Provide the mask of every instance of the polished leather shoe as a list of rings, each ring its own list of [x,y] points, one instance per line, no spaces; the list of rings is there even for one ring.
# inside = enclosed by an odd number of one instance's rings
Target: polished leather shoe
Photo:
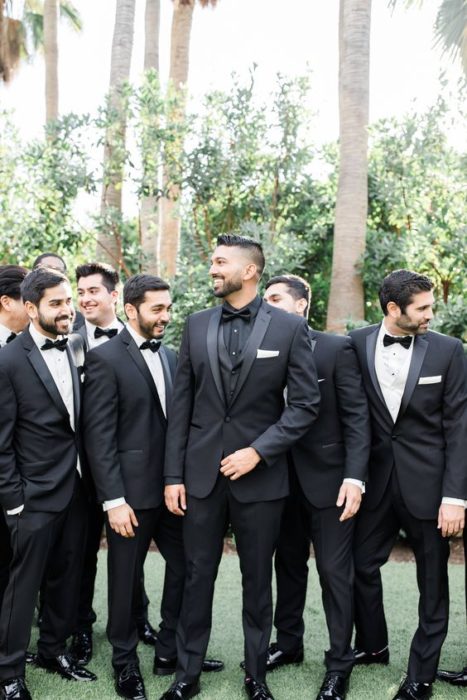
[[[180,681],[175,683],[161,696],[160,700],[185,700],[193,697],[199,694],[200,690],[199,680],[192,683],[185,683]]]
[[[96,675],[78,665],[73,657],[69,654],[58,655],[58,656],[51,658],[46,658],[39,654],[38,654],[35,662],[36,666],[44,669],[51,673],[55,673],[68,680],[79,681],[96,681],[97,679]]]
[[[0,685],[0,696],[1,700],[31,700],[31,696],[27,688],[23,677],[17,677],[1,682]]]
[[[462,687],[467,687],[467,666],[461,671],[457,672],[453,671],[439,670],[437,671],[436,675],[439,680],[447,682],[455,686]]]
[[[304,651],[302,646],[292,652],[285,652],[280,649],[277,643],[273,643],[269,646],[267,654],[266,671],[272,671],[282,666],[291,665],[295,665],[303,663],[304,657]],[[241,661],[240,666],[245,671],[245,661]]]
[[[269,689],[265,683],[258,682],[253,678],[246,675],[244,684],[245,690],[248,696],[252,700],[274,700],[274,699]]]
[[[387,665],[389,662],[389,650],[387,646],[385,648],[377,652],[367,652],[356,648],[353,650],[354,658],[354,665],[365,665],[378,664]]]
[[[325,676],[322,685],[318,694],[316,700],[343,700],[345,699],[348,687],[348,677],[346,677],[334,672],[328,672]]]
[[[153,669],[153,674],[160,676],[172,675],[176,671],[177,661],[177,657],[168,659],[156,655],[154,660]],[[224,664],[222,661],[211,659],[204,659],[202,666],[202,671],[205,673],[222,671],[224,668]]]
[[[147,619],[143,623],[138,623],[137,628],[138,636],[140,641],[146,645],[154,646],[157,640],[157,633]]]
[[[78,631],[73,636],[69,651],[78,665],[83,666],[87,665],[90,661],[92,659],[93,651],[92,632],[88,631]]]
[[[26,664],[36,664],[37,658],[37,653],[35,653],[27,651],[25,657]]]
[[[146,700],[146,694],[143,679],[139,667],[136,663],[131,663],[116,671],[115,689],[118,695],[129,700]]]
[[[427,684],[406,680],[401,685],[397,693],[392,700],[424,700],[431,697],[432,693],[432,684]]]

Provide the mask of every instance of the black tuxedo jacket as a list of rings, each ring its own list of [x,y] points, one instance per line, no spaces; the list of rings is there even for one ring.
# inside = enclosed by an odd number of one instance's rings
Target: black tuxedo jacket
[[[254,470],[237,480],[228,482],[233,494],[240,502],[266,501],[282,498],[288,494],[288,477],[286,453],[306,431],[318,414],[319,392],[306,321],[262,302],[246,345],[235,391],[229,403],[225,400],[218,355],[218,333],[222,309],[218,307],[192,314],[187,320],[181,346],[168,427],[165,473],[167,484],[185,483],[188,493],[201,499],[209,495],[219,475],[220,463],[224,456],[250,446],[256,449],[263,459]],[[284,405],[284,388],[288,390],[287,406]]]
[[[369,402],[372,427],[372,440],[369,481],[362,507],[376,509],[388,484],[393,465],[396,469],[401,492],[407,507],[413,516],[420,519],[436,519],[442,497],[467,498],[467,400],[464,376],[464,356],[462,344],[459,340],[432,331],[415,337],[412,358],[398,416],[395,424],[385,403],[377,378],[375,367],[375,352],[380,324],[351,331],[350,335],[356,349]]]
[[[154,381],[142,355],[127,329],[123,329],[117,336],[87,353],[85,367],[83,406],[83,433],[85,437],[85,449],[100,503],[123,496],[133,509],[144,509],[157,507],[163,499],[163,463],[165,443],[166,421]],[[164,374],[167,406],[170,402],[173,376],[176,364],[176,354],[162,345],[159,351]]]
[[[0,352],[0,454],[0,503],[5,510],[10,510],[24,504],[26,510],[33,512],[59,512],[67,506],[71,499],[75,482],[79,442],[80,404],[80,383],[71,352],[67,346],[66,352],[70,362],[74,393],[75,431],[71,427],[69,415],[54,381],[40,352],[27,329]]]
[[[306,434],[292,447],[292,460],[303,492],[312,505],[319,508],[331,507],[336,503],[338,492],[344,478],[354,478],[365,482],[368,477],[368,464],[371,441],[369,411],[356,355],[349,338],[327,334],[310,329],[310,337],[314,353],[321,399],[318,417]]]

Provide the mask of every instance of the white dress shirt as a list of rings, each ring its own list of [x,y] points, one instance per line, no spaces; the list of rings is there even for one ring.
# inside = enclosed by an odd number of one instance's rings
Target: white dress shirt
[[[7,343],[7,339],[11,336],[12,331],[4,325],[0,323],[0,347],[4,347]]]
[[[85,320],[85,326],[87,338],[88,347],[90,350],[103,344],[110,339],[106,336],[102,336],[96,339],[94,336],[95,330],[98,327],[103,329],[101,330],[107,330],[116,329],[119,333],[124,327],[124,325],[116,316],[110,325],[104,327],[95,325],[87,320]]]

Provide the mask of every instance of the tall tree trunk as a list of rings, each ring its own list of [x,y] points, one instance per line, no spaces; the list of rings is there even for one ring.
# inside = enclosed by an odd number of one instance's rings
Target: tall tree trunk
[[[57,119],[59,114],[59,96],[58,73],[58,27],[59,5],[58,0],[44,0],[43,20],[44,40],[45,68],[45,88],[46,110],[46,122],[48,123]]]
[[[327,318],[327,330],[344,333],[347,319],[362,320],[364,316],[364,298],[362,280],[357,267],[365,248],[367,209],[367,177],[368,167],[367,158],[369,106],[369,63],[371,0],[340,0],[339,38],[339,105],[340,127],[340,155],[338,187],[336,201],[331,287]]]
[[[188,79],[190,42],[194,4],[194,0],[189,1],[174,0],[171,34],[171,48],[169,78],[171,84],[181,95],[173,118],[180,120],[184,119],[185,111],[184,91]],[[180,220],[178,214],[178,201],[180,194],[180,189],[178,185],[170,183],[170,174],[165,166],[163,177],[164,190],[168,186],[168,196],[161,199],[161,234],[159,250],[161,274],[171,276],[175,275],[180,233]],[[172,158],[177,159],[177,147],[172,149]],[[180,142],[178,150],[180,153],[183,146]]]
[[[101,201],[101,212],[103,227],[99,234],[96,254],[98,259],[106,261],[118,268],[123,268],[123,257],[120,222],[121,215],[123,173],[125,157],[126,107],[122,91],[123,84],[129,80],[133,42],[135,7],[135,0],[116,0],[116,14],[112,47],[109,96],[110,118],[112,122],[106,132],[104,155],[104,177]]]
[[[141,202],[140,219],[141,244],[143,256],[142,269],[153,274],[159,272],[158,257],[158,243],[159,221],[158,199],[153,195],[143,196]],[[146,0],[145,23],[145,41],[144,70],[154,70],[159,74],[159,44],[160,22],[160,0]],[[157,186],[157,182],[153,184]]]

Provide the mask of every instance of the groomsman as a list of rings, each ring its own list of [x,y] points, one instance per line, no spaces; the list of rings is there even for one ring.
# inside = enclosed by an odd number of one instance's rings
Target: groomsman
[[[165,473],[165,499],[170,512],[183,517],[187,576],[177,635],[178,664],[176,681],[162,697],[175,700],[193,697],[199,692],[199,677],[210,634],[214,585],[223,548],[223,540],[229,521],[234,532],[242,571],[246,677],[245,690],[250,698],[265,700],[273,698],[265,682],[267,652],[272,622],[272,558],[278,536],[284,501],[289,491],[286,452],[307,430],[317,415],[320,394],[305,320],[265,304],[256,293],[265,262],[260,244],[251,239],[235,235],[219,236],[209,270],[215,296],[223,300],[223,305],[191,315],[187,320],[182,341],[168,428]],[[286,406],[283,399],[286,386],[288,393]]]
[[[119,695],[130,700],[143,700],[146,696],[137,656],[138,631],[133,611],[135,595],[139,589],[146,554],[153,537],[166,563],[165,579],[161,607],[162,622],[157,636],[154,674],[169,675],[175,671],[176,658],[175,631],[181,604],[185,571],[181,525],[178,518],[168,512],[163,502],[163,465],[167,407],[170,401],[176,361],[175,353],[161,344],[170,317],[171,305],[169,285],[159,278],[151,275],[135,275],[125,283],[123,295],[128,324],[116,337],[88,353],[86,358],[84,394],[84,433],[86,437],[86,450],[99,500],[107,514],[109,618],[107,632],[113,651],[112,662],[116,679],[116,690]],[[205,661],[204,670],[220,670],[223,663]]]
[[[28,322],[28,317],[21,296],[20,285],[28,272],[25,268],[15,265],[1,265],[0,270],[0,349],[8,344],[24,329]],[[8,579],[8,573],[11,556],[10,538],[3,511],[0,509],[0,610]]]
[[[309,328],[309,337],[316,365],[321,398],[319,415],[306,435],[295,444],[289,456],[289,474],[292,490],[286,501],[275,559],[277,594],[274,623],[277,629],[277,641],[268,648],[267,671],[289,664],[301,663],[303,659],[303,614],[306,598],[310,536],[313,543],[330,640],[330,648],[325,655],[326,675],[316,700],[338,700],[346,696],[348,681],[354,661],[351,645],[353,626],[353,562],[352,549],[355,515],[360,506],[363,484],[366,480],[371,439],[367,401],[363,388],[357,358],[348,338],[322,333]],[[275,307],[306,318],[310,299],[310,287],[302,278],[292,275],[283,275],[269,279],[263,298]]]
[[[21,294],[31,323],[28,329],[0,352],[0,503],[5,512],[13,554],[0,617],[0,696],[5,700],[27,700],[31,697],[25,683],[25,660],[35,605],[41,582],[45,573],[44,598],[36,664],[69,680],[82,681],[96,680],[94,674],[78,667],[66,651],[66,641],[74,626],[86,525],[83,504],[83,489],[79,456],[80,389],[78,376],[67,342],[73,311],[71,287],[66,277],[58,271],[38,268],[26,276],[21,286]]]
[[[406,680],[401,685],[393,700],[427,698],[431,696],[441,648],[448,628],[448,575],[449,537],[460,531],[464,524],[464,500],[467,496],[467,471],[464,464],[467,451],[467,422],[463,348],[460,341],[428,330],[433,314],[433,284],[427,277],[407,270],[397,270],[384,278],[379,295],[384,318],[380,324],[355,330],[350,333],[356,349],[369,402],[372,425],[372,443],[368,487],[355,529],[355,660],[357,664],[388,663],[389,657],[387,630],[383,604],[380,568],[387,560],[400,528],[404,528],[415,554],[419,592],[419,625],[411,644]]]
[[[82,314],[82,323],[75,328],[76,332],[70,338],[79,365],[83,365],[86,352],[105,343],[124,328],[124,323],[117,318],[116,309],[118,294],[119,275],[115,269],[105,263],[91,262],[76,267],[76,277],[78,296],[78,306]],[[97,503],[96,494],[91,492],[88,504],[88,531],[80,595],[77,626],[73,636],[70,651],[81,666],[89,663],[93,653],[92,636],[92,626],[97,618],[92,606],[97,568],[97,559],[104,522],[104,514],[101,505]],[[150,644],[155,644],[155,632],[147,620],[147,600],[143,588],[138,593],[135,609],[138,623],[138,632],[141,640]],[[144,595],[146,604],[141,600]]]

